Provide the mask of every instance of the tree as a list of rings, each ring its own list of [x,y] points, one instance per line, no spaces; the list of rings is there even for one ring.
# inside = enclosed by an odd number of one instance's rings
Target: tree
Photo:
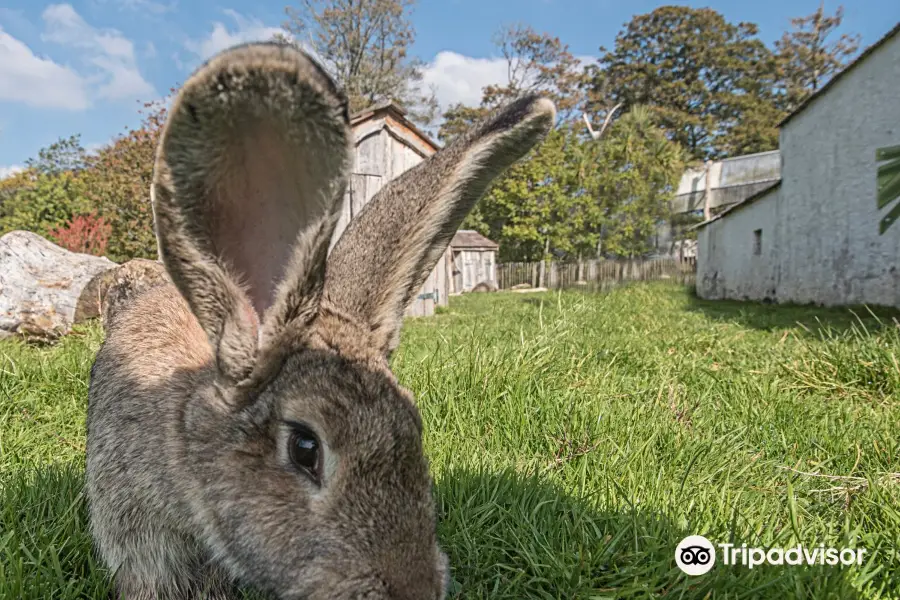
[[[627,257],[639,256],[651,250],[650,242],[662,221],[670,216],[668,208],[684,166],[683,150],[675,143],[671,142],[653,122],[653,112],[645,107],[637,106],[613,124],[608,134],[599,145],[597,195],[603,212],[604,232],[601,240],[603,253]]]
[[[781,39],[774,43],[781,71],[781,84],[784,90],[783,104],[786,111],[793,111],[810,95],[822,87],[831,77],[842,69],[858,49],[860,39],[858,35],[843,34],[836,40],[828,41],[829,37],[840,27],[843,19],[843,7],[839,6],[833,15],[825,15],[823,2],[815,12],[808,16],[791,19],[792,30],[784,33]]]
[[[25,169],[16,172],[0,180],[0,221],[9,214],[10,208],[8,202],[24,189],[33,185],[35,177],[34,171],[30,169]]]
[[[600,214],[596,209],[595,197],[586,191],[578,170],[586,141],[569,126],[563,126],[551,132],[545,140],[523,160],[512,166],[504,176],[495,181],[486,196],[479,204],[479,211],[476,216],[487,230],[482,232],[500,242],[501,260],[543,261],[551,252],[561,256],[575,256],[593,245],[591,236],[598,230],[597,221]]]
[[[101,150],[91,160],[84,176],[91,205],[111,228],[107,247],[108,255],[112,260],[121,262],[135,257],[156,258],[157,254],[150,197],[150,188],[157,144],[166,115],[165,107],[160,103],[146,103],[142,112],[144,116],[140,127],[129,131]]]
[[[470,107],[460,103],[449,106],[443,116],[443,121],[438,132],[438,138],[442,143],[446,144],[459,135],[464,133],[480,121],[486,117],[489,111],[486,107],[481,106],[477,107]]]
[[[75,216],[90,210],[90,203],[87,197],[84,179],[79,172],[67,171],[56,173],[34,173],[29,171],[27,184],[17,188],[14,193],[4,200],[0,212],[0,235],[13,230],[25,230],[34,232],[45,237],[50,237],[52,230],[64,224]]]
[[[507,80],[505,84],[486,86],[483,90],[482,106],[492,108],[524,93],[539,92],[554,101],[561,121],[570,120],[579,103],[583,73],[578,61],[560,39],[547,33],[539,33],[531,27],[521,24],[506,25],[494,34],[493,41],[505,59],[507,67]]]
[[[720,13],[708,8],[697,9],[681,6],[663,6],[648,14],[636,15],[617,36],[613,50],[602,47],[598,64],[589,70],[591,108],[622,102],[628,108],[638,104],[646,105],[671,139],[682,145],[692,157],[699,159],[713,158],[748,149],[756,151],[774,148],[777,140],[776,126],[781,114],[774,107],[774,83],[777,72],[774,56],[757,37],[757,27],[750,23],[729,24]]]
[[[0,235],[13,230],[28,230],[44,236],[50,236],[51,231],[82,212],[89,210],[90,206],[83,177],[87,154],[80,144],[80,136],[75,135],[61,139],[38,151],[38,156],[27,160],[25,169],[0,181]]]
[[[444,143],[448,143],[456,136],[464,132],[484,118],[490,110],[525,93],[539,93],[551,99],[556,106],[559,120],[563,122],[572,121],[582,103],[583,72],[578,61],[560,39],[547,33],[540,33],[525,24],[505,25],[492,36],[494,44],[505,59],[507,75],[506,82],[483,87],[480,105],[473,107],[458,103],[449,107],[444,114],[438,137]]]
[[[288,19],[283,25],[286,40],[290,36],[299,44],[308,46],[348,96],[351,112],[356,112],[384,101],[395,100],[407,110],[411,119],[421,124],[428,124],[433,120],[437,110],[437,101],[432,91],[422,92],[422,62],[407,55],[415,37],[414,27],[409,19],[409,13],[416,0],[301,0],[300,8],[286,7]]]
[[[76,134],[66,138],[60,138],[51,145],[40,150],[37,158],[31,158],[26,161],[26,166],[37,174],[55,175],[68,171],[79,171],[87,166],[87,152],[80,144],[80,135]]]
[[[67,221],[65,225],[50,230],[49,235],[58,245],[70,251],[101,256],[105,255],[111,230],[111,226],[101,217],[97,216],[96,211],[88,214],[80,214]]]

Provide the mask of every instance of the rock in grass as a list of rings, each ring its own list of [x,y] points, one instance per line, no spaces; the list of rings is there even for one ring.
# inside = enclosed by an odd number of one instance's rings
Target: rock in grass
[[[494,292],[498,291],[498,286],[494,281],[486,280],[480,282],[473,287],[471,291],[477,293],[490,292]]]
[[[108,258],[70,252],[34,233],[25,231],[13,231],[0,237],[0,337],[18,336],[39,341],[51,341],[71,330],[83,289],[95,276],[116,266]]]

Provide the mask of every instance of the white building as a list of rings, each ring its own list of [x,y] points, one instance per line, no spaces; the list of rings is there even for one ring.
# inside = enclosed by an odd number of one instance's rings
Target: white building
[[[900,224],[879,235],[879,222],[888,209],[879,210],[876,201],[876,149],[900,143],[900,23],[830,81],[780,124],[781,179],[698,226],[697,295],[712,299],[728,298],[831,305],[860,304],[900,306]]]
[[[697,167],[687,169],[683,174],[670,204],[670,211],[676,215],[690,214],[702,219],[706,208],[714,216],[779,181],[781,163],[778,149],[766,152],[731,157],[716,161],[711,161]],[[658,226],[653,242],[657,255],[682,260],[690,260],[696,256],[694,240],[681,239],[684,225],[675,225],[669,220]]]

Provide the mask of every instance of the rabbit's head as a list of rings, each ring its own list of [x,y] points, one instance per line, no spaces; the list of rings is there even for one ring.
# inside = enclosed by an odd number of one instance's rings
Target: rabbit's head
[[[205,334],[212,362],[192,395],[184,418],[185,456],[194,476],[188,502],[215,557],[242,581],[273,591],[281,598],[380,599],[440,599],[445,593],[449,567],[436,539],[432,486],[422,444],[422,423],[411,394],[398,384],[388,367],[405,309],[446,248],[457,227],[492,180],[539,141],[552,126],[555,114],[551,101],[531,97],[514,102],[450,146],[384,186],[351,223],[329,255],[329,248],[353,161],[353,140],[345,99],[323,70],[298,49],[278,43],[242,45],[218,55],[198,70],[182,87],[169,112],[155,164],[152,198],[161,259]]]

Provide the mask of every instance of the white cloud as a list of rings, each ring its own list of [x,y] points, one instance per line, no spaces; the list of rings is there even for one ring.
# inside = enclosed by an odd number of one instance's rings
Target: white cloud
[[[442,110],[458,102],[471,106],[479,105],[482,98],[482,87],[494,84],[503,84],[508,81],[506,60],[501,58],[477,58],[465,56],[451,51],[442,51],[435,56],[434,60],[427,64],[423,71],[423,84],[427,87],[433,86]]]
[[[24,167],[17,165],[13,165],[11,166],[0,166],[0,180],[4,179],[24,170]]]
[[[443,51],[438,53],[432,61],[426,64],[423,73],[423,83],[427,86],[433,86],[442,109],[459,102],[469,106],[478,106],[481,102],[483,88],[490,85],[505,85],[509,82],[508,65],[505,58],[478,58],[466,56],[450,51]],[[574,57],[578,62],[578,70],[596,61],[595,57],[583,55]]]
[[[104,4],[115,4],[122,8],[136,11],[144,13],[149,13],[157,15],[175,10],[177,4],[175,0],[166,3],[153,0],[99,0]]]
[[[145,98],[156,95],[153,86],[143,78],[137,66],[133,43],[116,30],[101,30],[91,26],[68,4],[55,4],[48,7],[42,14],[45,26],[44,40],[72,48],[79,52],[79,58],[89,66],[91,72],[86,78],[93,86],[96,97],[101,99],[118,100]]]
[[[201,59],[205,60],[222,51],[235,45],[249,42],[270,40],[277,34],[283,34],[284,30],[279,27],[268,26],[258,19],[245,17],[236,11],[229,9],[223,11],[234,23],[234,28],[230,29],[221,22],[214,22],[211,32],[204,38],[197,40],[188,40],[184,46],[192,53]]]
[[[89,104],[87,83],[71,68],[60,65],[49,59],[37,56],[27,45],[0,29],[0,100],[19,102],[35,107],[80,110],[86,108]]]

